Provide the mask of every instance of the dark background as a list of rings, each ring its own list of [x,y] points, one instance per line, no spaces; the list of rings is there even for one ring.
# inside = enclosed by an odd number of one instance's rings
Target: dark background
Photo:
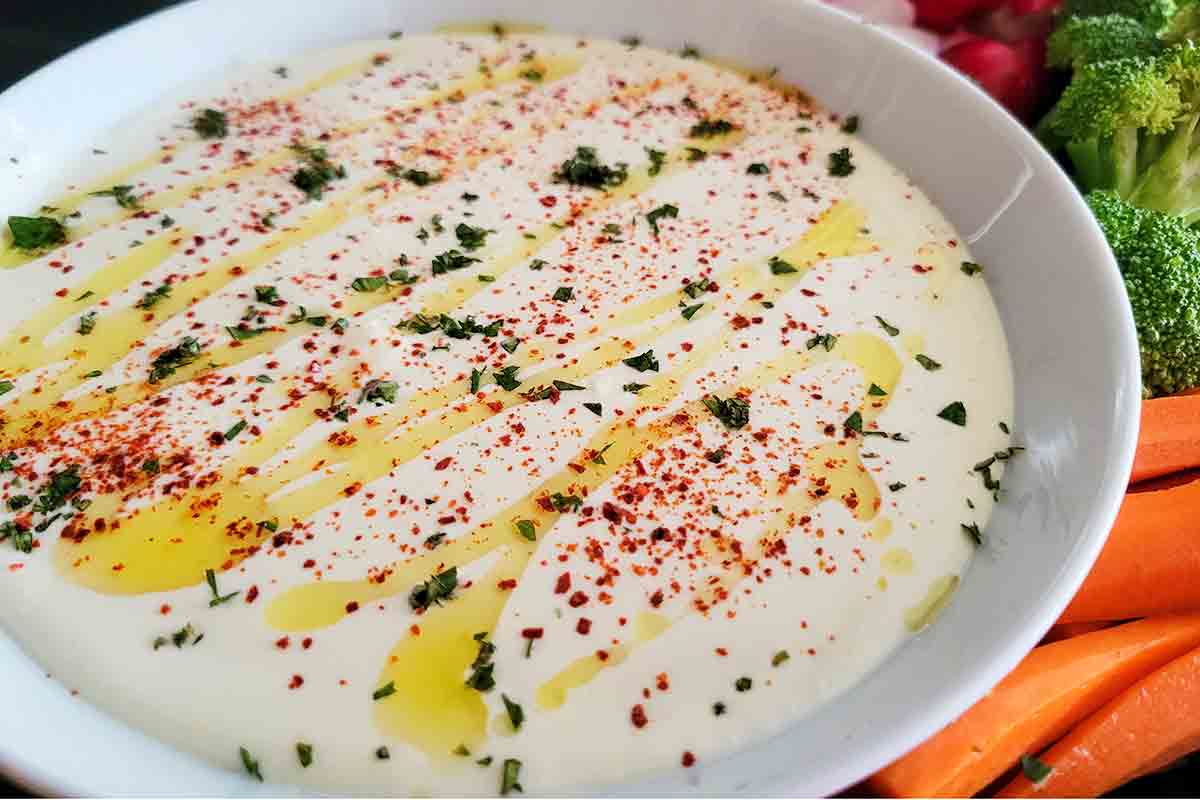
[[[0,92],[24,76],[77,46],[110,30],[154,11],[175,4],[176,0],[60,0],[46,4],[0,0]],[[1200,797],[1200,766],[1195,766],[1194,760],[1189,766],[1139,780],[1114,793],[1112,797]],[[20,788],[8,783],[0,775],[0,796],[27,796]]]

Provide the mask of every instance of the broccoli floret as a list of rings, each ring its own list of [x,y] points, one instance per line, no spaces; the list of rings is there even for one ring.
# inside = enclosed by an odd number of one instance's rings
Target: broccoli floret
[[[1095,62],[1131,56],[1154,56],[1162,50],[1162,44],[1152,31],[1132,18],[1116,14],[1102,16],[1084,17],[1070,17],[1063,22],[1047,41],[1047,61],[1050,66],[1079,68]]]
[[[1176,12],[1176,0],[1068,0],[1064,5],[1064,13],[1068,16],[1086,17],[1118,14],[1135,20],[1156,33],[1165,28]]]
[[[1200,235],[1176,216],[1133,206],[1112,192],[1092,192],[1087,199],[1113,250],[1122,273],[1131,304],[1141,350],[1143,393],[1149,397],[1176,393],[1200,386]]]
[[[1145,136],[1170,132],[1185,109],[1179,85],[1165,65],[1163,58],[1129,57],[1090,64],[1079,69],[1057,104],[1040,126],[1039,133],[1052,150],[1063,144],[1076,169],[1076,179],[1084,190],[1114,189],[1126,197],[1135,190],[1139,176],[1139,169],[1152,160],[1153,147],[1142,147]]]

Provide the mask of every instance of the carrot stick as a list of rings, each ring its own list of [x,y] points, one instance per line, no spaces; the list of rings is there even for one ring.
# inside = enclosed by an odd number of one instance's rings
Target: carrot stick
[[[1142,401],[1141,424],[1131,478],[1132,483],[1194,467],[1200,466],[1200,394],[1191,393]]]
[[[999,793],[999,797],[1097,797],[1134,778],[1165,766],[1189,750],[1200,746],[1200,649],[1196,649],[1158,669],[1128,688],[1079,725],[1040,758],[1052,771],[1039,785],[1020,774]]]
[[[1047,644],[1103,629],[1109,627],[1112,623],[1100,621],[1094,622],[1060,623],[1053,625],[1039,644]]]
[[[1126,496],[1106,545],[1078,593],[1060,618],[1058,623],[1128,619],[1161,614],[1200,611],[1200,480],[1185,485],[1154,492],[1131,493]]]
[[[1136,621],[1035,648],[993,691],[946,728],[902,758],[869,778],[868,787],[879,795],[895,797],[969,797],[987,786],[1017,763],[1021,755],[1041,751],[1141,677],[1200,645],[1200,614]]]

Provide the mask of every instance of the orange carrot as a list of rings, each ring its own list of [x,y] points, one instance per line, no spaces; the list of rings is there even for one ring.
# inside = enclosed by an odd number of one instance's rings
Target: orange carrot
[[[1200,394],[1190,393],[1142,401],[1141,424],[1131,478],[1132,483],[1194,467],[1200,466]]]
[[[1057,622],[1061,623],[1126,619],[1161,614],[1200,611],[1200,480],[1185,485],[1153,492],[1127,494],[1103,551],[1080,589]]]
[[[880,795],[898,797],[968,797],[982,790],[1016,764],[1021,755],[1041,751],[1144,675],[1200,645],[1200,614],[1134,621],[1035,648],[993,691],[938,734],[867,780],[869,788]]]
[[[1103,629],[1109,627],[1112,623],[1100,621],[1094,622],[1062,623],[1055,624],[1043,638],[1040,644],[1047,644]]]
[[[1020,774],[999,793],[999,797],[1097,797],[1134,778],[1160,768],[1200,745],[1200,649],[1196,649],[1158,669],[1128,688],[1076,727],[1039,759],[1053,770],[1038,784]]]

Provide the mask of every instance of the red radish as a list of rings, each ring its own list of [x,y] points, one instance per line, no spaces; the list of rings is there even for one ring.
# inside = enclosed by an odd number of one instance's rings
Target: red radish
[[[916,12],[916,21],[918,25],[943,33],[952,31],[973,15],[993,9],[1001,4],[1004,0],[913,0]]]
[[[971,78],[995,99],[1019,118],[1028,118],[1038,105],[1043,82],[1044,43],[1034,39],[1009,44],[982,38],[963,42],[943,52],[941,58]]]

